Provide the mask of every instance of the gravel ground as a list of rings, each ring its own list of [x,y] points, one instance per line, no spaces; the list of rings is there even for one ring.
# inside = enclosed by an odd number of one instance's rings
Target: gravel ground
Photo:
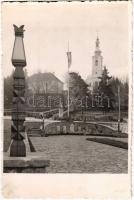
[[[50,173],[127,173],[128,152],[127,150],[115,147],[86,140],[87,136],[50,136],[46,137],[31,137],[31,140],[36,150],[39,154],[39,156],[43,156],[43,154],[45,158],[50,160],[50,167],[47,168],[47,172]]]

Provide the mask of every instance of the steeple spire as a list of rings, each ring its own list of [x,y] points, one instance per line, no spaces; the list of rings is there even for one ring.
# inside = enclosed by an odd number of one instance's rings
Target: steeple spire
[[[100,42],[98,37],[97,35],[96,44],[96,48],[99,49],[99,46]]]
[[[101,76],[102,72],[102,68],[103,64],[102,61],[103,63],[103,58],[101,54],[100,45],[100,43],[98,35],[97,36],[95,45],[95,49],[94,56],[92,58],[92,81],[91,86],[92,84],[92,91],[95,86],[96,88],[96,85],[98,85],[100,81],[100,80],[97,78]]]

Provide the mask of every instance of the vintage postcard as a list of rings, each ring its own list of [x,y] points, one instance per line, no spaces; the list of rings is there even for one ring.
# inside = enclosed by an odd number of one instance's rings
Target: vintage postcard
[[[3,117],[3,159],[2,190],[4,198],[69,198],[128,199],[131,195],[131,150],[132,132],[131,128],[132,104],[132,57],[131,53],[132,49],[132,10],[130,1],[113,2],[48,2],[3,2],[1,7],[2,19],[1,27],[2,39],[2,68],[4,100]]]

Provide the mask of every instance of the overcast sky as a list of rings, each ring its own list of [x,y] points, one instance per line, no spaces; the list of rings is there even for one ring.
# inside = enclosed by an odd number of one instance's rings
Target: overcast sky
[[[129,35],[130,31],[131,16],[130,7],[131,2],[123,2],[99,3],[101,2],[93,3],[27,3],[8,3],[4,2],[2,8],[2,30],[3,52],[3,73],[5,77],[10,74],[13,68],[11,62],[11,58],[14,40],[14,33],[13,24],[20,25],[25,25],[24,39],[24,43],[27,62],[27,66],[28,76],[38,71],[44,72],[47,71],[54,72],[60,79],[64,81],[64,75],[67,70],[67,58],[66,53],[69,40],[69,42],[72,55],[72,62],[71,71],[79,72],[84,79],[91,73],[92,65],[92,58],[95,48],[95,42],[97,35],[97,31],[100,39],[100,47],[104,58],[102,64],[107,66],[111,75],[119,76],[120,77],[124,76],[128,73],[130,61],[130,57],[131,43]]]

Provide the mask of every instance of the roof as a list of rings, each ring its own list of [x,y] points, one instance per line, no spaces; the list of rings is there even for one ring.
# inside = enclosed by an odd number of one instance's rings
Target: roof
[[[64,84],[61,80],[54,75],[55,74],[50,72],[47,72],[43,73],[38,73],[34,74],[28,78],[33,80],[36,79],[37,81],[37,78],[42,79],[44,79],[49,80],[54,79],[63,84]]]

